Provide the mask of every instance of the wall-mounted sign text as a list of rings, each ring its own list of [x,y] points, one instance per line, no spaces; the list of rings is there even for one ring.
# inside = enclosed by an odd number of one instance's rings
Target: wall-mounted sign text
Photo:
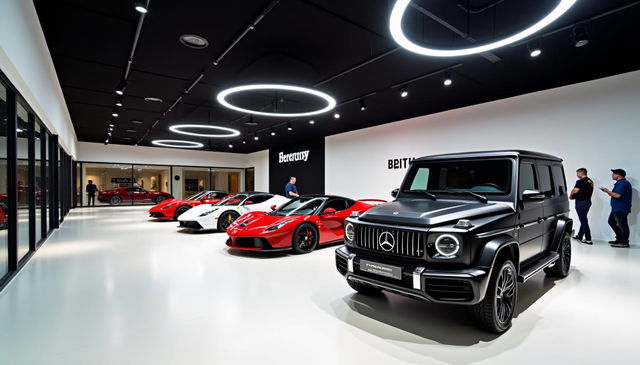
[[[286,154],[282,152],[279,153],[279,163],[284,163],[300,161],[307,162],[309,157],[309,150],[305,150],[305,151],[296,152],[294,153],[290,153]]]
[[[136,179],[135,178],[127,177],[112,177],[111,180],[112,183],[122,184],[125,183],[136,183]]]
[[[390,159],[388,161],[388,169],[403,169],[408,167],[409,166],[409,162],[415,159],[415,157],[408,157],[410,158],[406,158]]]

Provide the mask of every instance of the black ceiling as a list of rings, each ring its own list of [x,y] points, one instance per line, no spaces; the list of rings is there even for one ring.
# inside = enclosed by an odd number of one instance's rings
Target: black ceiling
[[[640,1],[606,0],[579,0],[570,11],[532,38],[538,39],[544,53],[539,57],[530,58],[526,42],[496,50],[492,54],[449,58],[419,56],[397,47],[388,30],[388,17],[395,0],[316,0],[168,1],[152,0],[144,21],[128,81],[124,102],[110,143],[150,145],[153,139],[189,139],[204,142],[205,149],[246,153],[289,144],[293,141],[324,136],[640,69],[636,22],[640,15]],[[114,91],[125,70],[140,14],[134,10],[134,1],[34,0],[79,141],[104,142],[116,95]],[[514,32],[535,22],[558,4],[558,0],[414,0],[404,19],[404,29],[412,40],[425,44],[453,47],[473,44],[417,10],[421,7],[481,43]],[[223,108],[215,99],[216,93],[228,87],[256,82],[286,83],[312,87],[336,97],[341,118],[337,120],[329,113],[314,117],[315,125],[309,125],[309,118],[293,119],[254,117],[259,126],[247,126],[248,115]],[[274,95],[261,92],[231,99],[244,107],[283,111],[305,110],[318,106],[318,101],[288,93]],[[177,123],[209,124],[240,129],[243,136],[230,139],[206,139],[173,134],[167,127]],[[216,66],[212,63],[266,8],[277,3],[252,30],[235,45]],[[177,38],[184,34],[196,34],[208,39],[209,47],[200,50],[184,47]],[[569,35],[576,24],[587,26],[590,43],[583,47],[575,48]],[[454,85],[446,89],[442,84],[442,70],[451,68]],[[203,77],[172,110],[167,110],[202,73]],[[399,98],[400,85],[417,78],[408,84],[409,98]],[[148,103],[144,97],[159,97],[163,103]],[[363,96],[368,110],[360,112],[359,101]],[[294,130],[286,131],[286,122],[291,122]],[[273,126],[277,136],[269,135]],[[259,141],[252,139],[257,132]]]

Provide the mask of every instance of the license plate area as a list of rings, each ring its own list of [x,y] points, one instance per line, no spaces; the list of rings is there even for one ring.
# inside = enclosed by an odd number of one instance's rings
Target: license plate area
[[[360,271],[395,279],[402,280],[402,268],[400,267],[367,260],[361,259],[359,262],[359,267]]]

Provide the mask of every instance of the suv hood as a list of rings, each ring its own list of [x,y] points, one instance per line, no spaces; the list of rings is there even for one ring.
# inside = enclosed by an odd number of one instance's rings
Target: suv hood
[[[513,209],[508,205],[504,203],[487,203],[444,200],[433,201],[425,199],[405,199],[379,205],[369,210],[359,218],[364,221],[393,224],[420,226],[434,226],[461,219],[470,219],[482,215],[492,215],[513,212]]]

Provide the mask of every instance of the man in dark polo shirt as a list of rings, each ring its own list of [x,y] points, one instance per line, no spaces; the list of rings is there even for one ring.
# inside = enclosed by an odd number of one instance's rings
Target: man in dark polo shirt
[[[289,182],[285,187],[285,196],[290,199],[300,196],[297,189],[296,185],[295,185],[297,180],[296,177],[291,177]]]
[[[88,195],[88,199],[87,206],[91,205],[95,206],[95,195],[98,190],[97,186],[94,184],[92,180],[88,180],[88,183],[86,187],[86,191]]]
[[[577,179],[575,186],[569,195],[570,199],[575,200],[575,208],[580,221],[580,228],[577,235],[572,238],[582,241],[587,244],[592,244],[592,238],[587,216],[591,206],[591,199],[593,191],[593,181],[588,177],[586,168],[579,168],[576,172]]]
[[[631,210],[632,192],[631,184],[626,179],[626,172],[622,169],[612,169],[612,179],[616,181],[612,191],[606,188],[601,188],[602,191],[611,197],[611,212],[608,221],[608,223],[614,231],[616,236],[615,240],[609,242],[612,247],[621,248],[629,248],[629,239],[630,233],[627,219]]]

